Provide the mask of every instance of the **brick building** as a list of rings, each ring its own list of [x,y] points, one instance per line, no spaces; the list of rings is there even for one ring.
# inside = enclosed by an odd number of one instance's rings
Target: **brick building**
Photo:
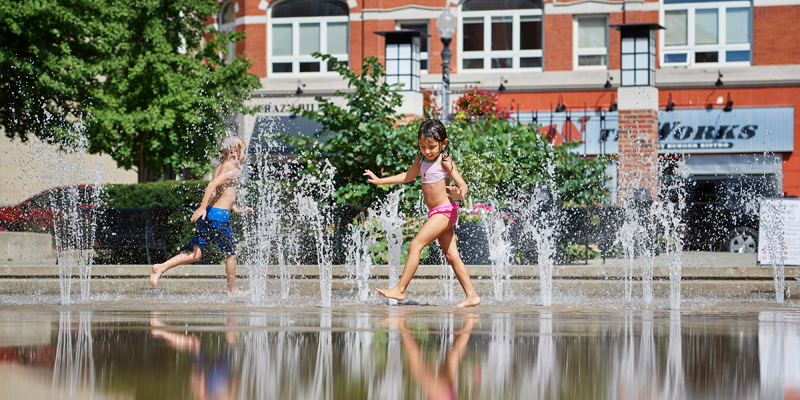
[[[586,156],[618,153],[617,131],[623,124],[616,109],[622,62],[620,33],[612,25],[653,22],[667,28],[658,32],[655,43],[658,155],[689,154],[689,172],[697,175],[733,173],[782,175],[786,194],[800,196],[800,154],[794,154],[800,129],[800,118],[795,112],[800,100],[800,0],[707,1],[689,0],[634,1],[488,0],[225,0],[221,14],[208,19],[220,29],[246,31],[247,37],[230,49],[254,62],[250,71],[261,78],[262,86],[252,100],[264,105],[263,112],[285,117],[288,104],[314,108],[314,96],[328,96],[346,85],[324,65],[308,55],[313,51],[333,54],[358,71],[362,58],[376,55],[383,63],[386,59],[384,38],[373,32],[401,29],[421,30],[431,35],[421,46],[421,85],[431,90],[440,87],[442,43],[437,33],[436,20],[447,1],[459,23],[451,46],[451,88],[456,94],[467,86],[479,86],[496,90],[503,84],[502,101],[513,104],[515,118],[539,123],[558,140],[584,140]],[[314,129],[313,124],[285,118],[286,129]],[[263,123],[241,123],[242,134],[248,139]]]

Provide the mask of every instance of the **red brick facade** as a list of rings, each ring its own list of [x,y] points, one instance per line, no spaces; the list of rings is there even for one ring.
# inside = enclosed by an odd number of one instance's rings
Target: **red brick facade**
[[[658,112],[654,110],[619,110],[619,118],[618,191],[620,200],[624,199],[630,195],[635,188],[647,188],[654,200],[658,195]]]
[[[545,42],[544,61],[545,69],[549,71],[573,70],[573,16],[566,14],[563,15],[549,15],[545,16]]]
[[[608,70],[581,70],[574,65],[574,24],[577,15],[607,15],[609,25],[642,22],[663,24],[663,3],[647,0],[643,3],[626,3],[625,8],[605,2],[582,2],[572,5],[567,1],[546,0],[543,12],[543,70],[522,70],[460,71],[458,33],[451,44],[451,81],[481,81],[480,85],[493,89],[499,85],[501,73],[507,81],[508,91],[500,94],[501,104],[512,102],[522,111],[547,111],[556,105],[560,96],[569,111],[607,109],[615,103],[618,80],[613,80],[611,89],[603,88],[606,72],[618,77],[620,65],[620,32],[614,29],[608,31]],[[800,71],[800,0],[762,0],[752,8],[752,67],[716,65],[669,68],[658,66],[656,85],[659,89],[659,109],[665,108],[670,94],[677,108],[722,107],[715,99],[730,95],[735,107],[794,106],[794,147],[800,142]],[[346,2],[350,13],[349,34],[349,58],[351,68],[360,72],[361,62],[365,57],[376,56],[383,64],[385,60],[384,39],[373,32],[395,29],[399,21],[429,22],[429,74],[440,74],[442,44],[436,29],[436,18],[446,0],[351,0]],[[273,82],[291,81],[283,91],[292,96],[298,75],[269,75],[267,15],[271,4],[279,0],[269,0],[267,10],[259,9],[262,0],[232,0],[238,3],[237,30],[246,32],[247,38],[237,43],[236,54],[246,56],[253,64],[249,71],[264,80],[264,91],[271,91]],[[784,190],[790,195],[800,195],[800,153],[783,153]],[[623,135],[620,131],[620,168],[626,157],[638,152],[650,159],[658,147],[641,147],[634,134]],[[650,134],[649,128],[643,129],[643,123],[656,117],[621,110],[620,115],[620,130]],[[771,71],[761,73],[760,67],[794,65],[796,73],[783,72],[786,83],[772,83]],[[325,83],[308,84],[307,91],[321,93],[334,85]],[[572,80],[591,75],[591,84],[576,85]],[[724,74],[722,87],[714,86],[718,71]],[[422,81],[429,85],[439,77],[422,75]],[[632,181],[633,176],[620,177],[620,187]],[[673,75],[672,81],[666,83],[660,78],[666,72]],[[458,6],[448,0],[454,14],[459,17]],[[749,78],[737,80],[735,76],[749,73]],[[217,23],[216,18],[208,18],[208,24]],[[765,1],[770,4],[779,1],[782,5],[763,5]],[[325,79],[310,73],[319,82]],[[557,76],[558,81],[550,81],[549,76]],[[656,51],[661,51],[657,42]]]
[[[760,7],[753,7],[753,65],[800,64],[800,16],[800,4],[795,5]],[[573,69],[573,26],[574,14],[545,14],[544,19],[545,30],[544,41],[544,69],[548,71],[567,71]],[[360,60],[368,56],[377,56],[383,61],[383,38],[374,35],[374,31],[395,29],[396,21],[389,19],[353,19],[350,23],[350,63],[356,70],[360,69]],[[266,20],[238,25],[237,30],[247,32],[247,38],[239,43],[236,53],[243,54],[254,63],[250,72],[260,77],[267,77],[267,38]],[[442,1],[428,0],[359,0],[348,4],[356,5],[350,11],[351,15],[376,10],[389,10],[412,6],[435,8],[442,7]],[[610,25],[641,22],[659,23],[659,11],[608,12]],[[265,17],[267,12],[258,8],[261,0],[236,0],[239,5],[238,20],[247,17]],[[620,39],[618,30],[609,29],[609,69],[619,69],[619,53]],[[430,54],[439,54],[443,47],[437,33],[435,18],[428,19],[430,37]],[[456,37],[450,47],[453,54],[450,73],[458,73]],[[441,61],[431,59],[430,73],[441,73]],[[644,4],[656,4],[650,0]],[[563,5],[569,2],[558,2]]]
[[[753,28],[753,65],[775,65],[800,64],[800,6],[789,6],[754,7],[753,12],[754,23]]]

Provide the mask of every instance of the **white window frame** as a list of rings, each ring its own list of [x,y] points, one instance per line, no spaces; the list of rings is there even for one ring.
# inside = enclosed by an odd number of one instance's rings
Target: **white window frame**
[[[458,47],[457,52],[457,69],[460,73],[481,72],[543,72],[544,60],[543,49],[535,50],[520,50],[520,16],[539,16],[544,27],[544,20],[543,9],[517,9],[482,11],[471,11],[463,12],[459,4],[457,19],[458,23],[456,31]],[[491,17],[507,17],[512,16],[512,30],[514,34],[512,41],[512,50],[496,51],[491,51]],[[463,48],[463,22],[464,18],[484,18],[484,50],[465,52]],[[528,58],[537,57],[542,60],[542,67],[534,68],[520,68],[520,58]],[[463,59],[477,59],[484,58],[484,69],[463,69]],[[512,68],[491,68],[491,58],[512,58]],[[544,47],[544,32],[542,32],[542,47]]]
[[[610,62],[609,47],[609,18],[607,14],[580,14],[573,17],[573,70],[608,70]],[[605,21],[605,47],[587,48],[579,48],[579,19],[598,19],[602,17]],[[605,56],[606,64],[597,66],[579,66],[579,56],[586,56],[588,55],[601,55]]]
[[[428,68],[420,68],[420,75],[426,75],[429,73],[430,65],[429,55],[430,47],[430,37],[421,36],[420,39],[428,42],[428,52],[420,52],[420,61],[424,60],[428,62],[427,63]],[[401,31],[403,24],[426,24],[428,27],[428,33],[430,34],[431,25],[429,20],[396,20],[396,29]]]
[[[273,18],[272,15],[273,8],[271,7],[267,14],[267,36],[268,76],[279,77],[286,77],[332,75],[336,75],[336,71],[328,70],[328,63],[314,58],[310,55],[299,55],[299,25],[309,23],[320,23],[320,53],[327,54],[327,23],[339,23],[343,22],[347,24],[347,53],[331,54],[341,62],[349,62],[350,41],[349,16],[302,17],[288,18]],[[273,25],[277,25],[292,24],[292,39],[293,55],[289,56],[273,56]],[[299,64],[303,62],[320,62],[320,72],[300,72]],[[273,72],[273,63],[287,63],[292,62],[292,73]]]
[[[724,2],[664,4],[658,14],[662,25],[665,23],[665,12],[687,10],[687,45],[679,46],[665,46],[666,31],[659,32],[659,59],[661,68],[672,67],[681,67],[698,68],[728,66],[750,66],[753,58],[752,44],[753,40],[753,4],[749,1],[728,1]],[[695,45],[695,10],[717,9],[718,17],[718,44],[706,45]],[[748,37],[748,44],[727,44],[727,23],[726,12],[727,8],[750,8],[750,19]],[[713,51],[718,52],[718,63],[695,63],[695,53]],[[726,62],[726,51],[750,51],[750,60],[746,61]],[[665,63],[665,54],[679,54],[687,53],[686,63]]]

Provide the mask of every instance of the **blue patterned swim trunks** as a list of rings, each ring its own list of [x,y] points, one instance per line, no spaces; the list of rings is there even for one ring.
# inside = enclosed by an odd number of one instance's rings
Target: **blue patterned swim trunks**
[[[230,221],[230,211],[208,206],[206,217],[197,221],[197,226],[195,236],[189,241],[189,248],[191,252],[196,244],[204,252],[208,243],[214,241],[222,252],[228,255],[236,255],[236,240],[232,231]]]

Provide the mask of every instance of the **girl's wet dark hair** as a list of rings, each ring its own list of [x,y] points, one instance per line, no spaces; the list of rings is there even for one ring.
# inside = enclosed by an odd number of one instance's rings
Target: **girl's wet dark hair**
[[[434,119],[430,119],[421,123],[418,132],[418,141],[423,138],[432,139],[441,144],[447,139],[447,135],[445,127],[441,121]],[[442,148],[441,156],[442,154],[442,159],[450,157],[449,147],[449,143]]]

